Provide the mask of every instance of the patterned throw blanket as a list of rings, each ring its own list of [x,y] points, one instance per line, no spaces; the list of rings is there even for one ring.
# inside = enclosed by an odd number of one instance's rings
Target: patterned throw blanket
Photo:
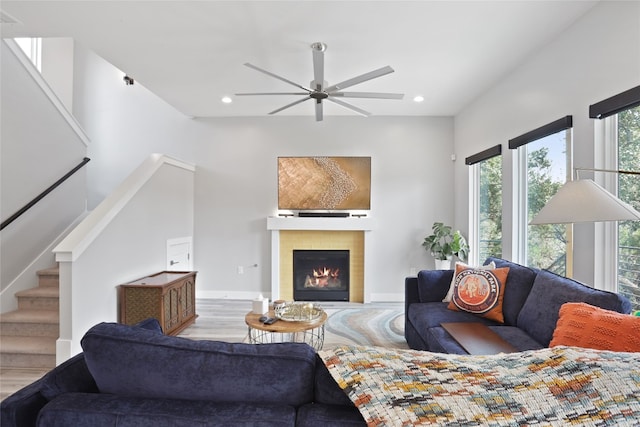
[[[451,355],[418,351],[356,346],[343,346],[332,350],[326,350],[319,353],[334,378],[358,408],[369,426],[402,426],[425,425],[456,426],[640,426],[640,354],[600,351],[570,347],[557,347],[550,349],[486,356]]]

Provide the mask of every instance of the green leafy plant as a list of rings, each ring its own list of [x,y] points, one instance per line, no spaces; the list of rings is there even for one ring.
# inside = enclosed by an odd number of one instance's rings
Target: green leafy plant
[[[441,222],[435,222],[432,227],[432,234],[426,237],[422,245],[435,258],[439,260],[448,260],[454,255],[466,262],[469,250],[469,246],[466,240],[458,230],[454,232],[451,227]]]

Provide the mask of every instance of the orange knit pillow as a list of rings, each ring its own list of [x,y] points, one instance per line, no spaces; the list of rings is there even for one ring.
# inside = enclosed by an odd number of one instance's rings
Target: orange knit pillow
[[[559,317],[549,347],[561,345],[624,352],[640,352],[640,317],[627,315],[593,306],[585,303],[564,303],[559,310]]]
[[[506,267],[498,268],[492,270],[469,268],[463,265],[456,265],[456,270],[453,284],[454,288],[451,301],[449,302],[448,309],[470,312],[479,316],[491,319],[504,324],[503,309],[504,288],[510,268]]]

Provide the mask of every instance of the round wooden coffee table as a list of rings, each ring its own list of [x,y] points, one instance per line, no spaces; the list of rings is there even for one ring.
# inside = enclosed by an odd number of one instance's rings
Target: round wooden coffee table
[[[249,342],[255,344],[259,344],[279,342],[303,342],[308,344],[317,350],[321,350],[324,342],[325,327],[325,323],[328,317],[324,310],[320,317],[312,321],[287,321],[279,319],[274,323],[270,325],[265,325],[259,320],[263,315],[254,313],[251,311],[245,317],[245,322],[248,327],[248,332]],[[270,310],[267,315],[269,317],[275,317],[274,311]]]

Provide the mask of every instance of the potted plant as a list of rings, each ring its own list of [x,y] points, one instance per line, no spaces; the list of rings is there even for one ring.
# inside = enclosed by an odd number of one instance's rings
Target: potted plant
[[[453,231],[451,226],[446,225],[441,222],[435,222],[432,227],[432,234],[426,237],[421,245],[435,258],[436,264],[436,269],[449,269],[452,256],[454,255],[466,262],[469,250],[469,246],[466,240],[462,235],[459,230]]]

